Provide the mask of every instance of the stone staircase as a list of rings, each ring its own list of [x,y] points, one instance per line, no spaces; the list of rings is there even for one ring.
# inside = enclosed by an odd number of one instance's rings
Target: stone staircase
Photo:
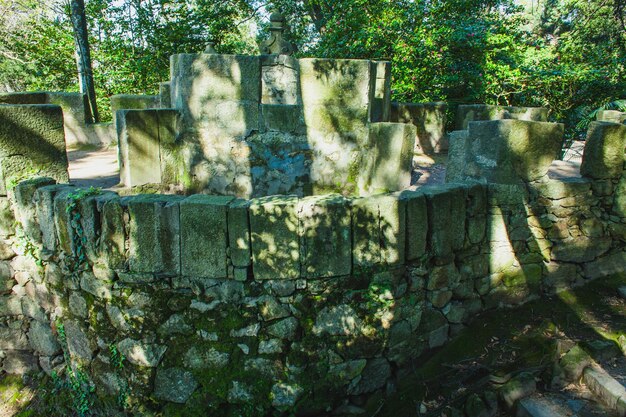
[[[626,416],[626,357],[613,343],[604,341],[594,341],[583,346],[575,345],[562,356],[555,367],[549,389],[537,390],[534,377],[521,375],[503,385],[500,391],[502,399],[510,406],[509,415],[517,417],[584,417],[609,416],[622,417]]]

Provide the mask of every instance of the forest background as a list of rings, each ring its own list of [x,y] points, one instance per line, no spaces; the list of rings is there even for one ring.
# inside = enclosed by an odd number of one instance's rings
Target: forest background
[[[208,41],[215,41],[217,52],[258,54],[258,43],[267,35],[268,15],[273,10],[280,10],[290,23],[289,38],[298,48],[297,56],[309,57],[386,59],[392,61],[392,100],[407,102],[444,101],[450,104],[473,103],[549,107],[551,120],[565,123],[568,140],[581,137],[598,109],[613,108],[626,110],[626,6],[626,0],[249,0],[87,0],[85,4],[96,93],[102,119],[110,118],[109,99],[113,94],[157,93],[158,83],[169,79],[169,55],[204,51]],[[0,0],[0,91],[79,91],[69,0]]]

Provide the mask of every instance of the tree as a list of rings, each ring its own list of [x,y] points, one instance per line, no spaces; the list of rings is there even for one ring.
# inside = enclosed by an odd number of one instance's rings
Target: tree
[[[70,5],[70,13],[76,46],[76,61],[77,63],[80,92],[87,95],[90,113],[93,122],[98,123],[99,117],[92,68],[91,57],[85,12],[84,0],[71,0]]]

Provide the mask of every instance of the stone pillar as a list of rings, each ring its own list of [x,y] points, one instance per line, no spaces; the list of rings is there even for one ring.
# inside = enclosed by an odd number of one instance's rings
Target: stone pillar
[[[69,181],[62,108],[55,105],[1,105],[0,110],[0,195],[6,195],[7,187],[13,186],[17,181],[36,176],[48,176],[59,182],[65,182]]]

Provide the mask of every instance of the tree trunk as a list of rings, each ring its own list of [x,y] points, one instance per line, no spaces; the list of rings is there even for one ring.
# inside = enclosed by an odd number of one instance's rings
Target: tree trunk
[[[79,80],[80,88],[80,92],[87,95],[89,113],[87,120],[89,119],[95,123],[99,122],[99,116],[97,106],[91,61],[86,18],[84,0],[71,0],[70,9],[76,47],[76,56]]]

